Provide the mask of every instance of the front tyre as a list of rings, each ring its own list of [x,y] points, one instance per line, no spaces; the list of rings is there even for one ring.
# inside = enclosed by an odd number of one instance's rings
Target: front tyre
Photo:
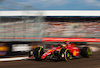
[[[37,47],[34,51],[34,54],[35,60],[40,61],[41,59],[42,54],[43,56],[44,51],[45,50],[41,47]]]

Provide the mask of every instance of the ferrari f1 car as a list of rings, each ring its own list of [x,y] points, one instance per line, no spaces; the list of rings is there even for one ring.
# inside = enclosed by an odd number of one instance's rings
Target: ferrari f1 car
[[[89,47],[76,47],[75,44],[71,43],[67,41],[66,40],[63,44],[59,45],[58,46],[58,47],[51,46],[51,49],[50,49],[45,52],[44,53],[44,48],[42,47],[38,47],[33,50],[35,51],[30,51],[29,53],[29,57],[30,57],[34,56],[35,58],[35,60],[40,60],[45,59],[48,55],[49,57],[49,58],[56,61],[63,60],[68,61],[70,59],[84,57],[90,58],[92,56],[92,52]]]

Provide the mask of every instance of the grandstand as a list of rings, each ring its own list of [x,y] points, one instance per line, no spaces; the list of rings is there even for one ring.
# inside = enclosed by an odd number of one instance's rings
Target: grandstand
[[[20,37],[26,38],[29,37],[39,37],[40,35],[41,34],[41,37],[75,37],[73,38],[79,37],[77,38],[83,37],[88,38],[86,37],[99,38],[100,36],[100,11],[66,11],[68,10],[64,11],[56,11],[58,10],[50,11],[52,10],[44,11],[38,11],[34,10],[36,11],[1,11],[1,16],[0,21],[1,25],[1,29],[4,29],[0,31],[1,32],[1,36],[2,38],[13,37],[14,39]],[[45,19],[45,22],[41,22],[41,26],[40,24],[33,22],[37,22],[38,18],[37,20],[36,17],[41,14],[36,14],[40,12],[42,13],[41,17]],[[39,25],[37,27],[37,24]],[[37,28],[40,27],[40,29]],[[39,33],[40,31],[41,33]]]

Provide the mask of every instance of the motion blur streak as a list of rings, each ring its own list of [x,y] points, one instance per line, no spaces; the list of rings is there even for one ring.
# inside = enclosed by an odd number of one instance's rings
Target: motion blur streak
[[[14,58],[4,58],[0,59],[0,61],[9,61],[20,60],[27,59],[29,57],[18,57]]]

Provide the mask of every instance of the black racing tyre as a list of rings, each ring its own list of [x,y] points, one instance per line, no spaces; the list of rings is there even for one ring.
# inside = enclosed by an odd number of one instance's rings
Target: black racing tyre
[[[79,51],[81,51],[80,54],[84,57],[90,58],[92,56],[92,52],[89,47],[84,47]]]
[[[69,61],[70,57],[70,53],[68,49],[65,49],[65,51],[64,56],[66,57],[64,57],[65,61]]]
[[[43,56],[44,50],[42,47],[37,47],[36,50],[35,48],[33,53],[34,53],[35,60],[40,61],[41,59],[42,54]]]
[[[65,49],[61,48],[61,50],[55,53],[54,51],[54,56],[58,56],[57,57],[56,61],[63,60],[68,61],[70,56],[70,53],[68,49]],[[61,58],[64,57],[63,59]]]
[[[62,49],[59,51],[59,55],[60,59],[63,57],[64,57],[63,60],[68,61],[69,61],[70,53],[68,49]]]

